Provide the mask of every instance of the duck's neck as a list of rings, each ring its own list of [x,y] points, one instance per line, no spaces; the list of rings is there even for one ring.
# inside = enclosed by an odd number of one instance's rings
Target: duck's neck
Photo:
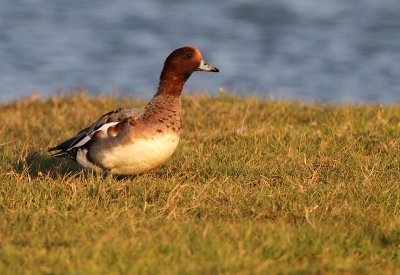
[[[187,79],[188,78],[184,76],[170,75],[168,74],[163,71],[160,77],[160,80],[158,89],[157,94],[166,94],[180,96],[181,92],[182,94],[183,87]]]
[[[174,95],[162,93],[156,93],[156,94],[150,101],[147,105],[146,108],[146,113],[150,112],[153,114],[157,115],[163,113],[166,109],[167,111],[169,110],[174,111],[180,114],[181,106],[181,96],[179,95]]]
[[[181,93],[183,88],[184,82],[180,81],[160,80],[160,84],[157,92],[145,108],[145,116],[149,121],[153,121],[159,123],[170,125],[172,130],[180,131],[181,123]]]
[[[168,107],[180,109],[181,105],[181,95],[186,79],[182,78],[182,77],[170,75],[166,75],[163,70],[160,79],[159,86],[157,92],[153,98],[149,103],[149,105],[155,105],[160,109]]]

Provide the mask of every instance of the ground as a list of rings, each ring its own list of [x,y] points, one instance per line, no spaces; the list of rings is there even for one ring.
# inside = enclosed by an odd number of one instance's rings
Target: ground
[[[138,106],[146,103],[129,98],[115,98],[107,96],[92,98],[81,92],[72,96],[41,99],[34,97],[0,105],[0,273],[133,273],[193,273],[197,274],[234,273],[400,273],[400,105],[385,106],[362,104],[325,104],[267,100],[254,97],[242,98],[223,94],[213,97],[203,94],[183,98],[183,129],[181,142],[176,153],[167,163],[151,173],[134,177],[103,177],[84,170],[69,160],[49,158],[46,149],[74,134],[104,113],[117,107]]]

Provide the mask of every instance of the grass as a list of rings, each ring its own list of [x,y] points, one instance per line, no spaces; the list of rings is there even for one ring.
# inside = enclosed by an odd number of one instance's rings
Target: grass
[[[0,106],[0,273],[113,273],[194,273],[198,274],[233,273],[247,274],[252,273],[400,273],[400,106],[310,104],[292,101],[274,101],[255,98],[240,98],[229,95],[213,97],[202,95],[184,98],[184,128],[180,145],[171,160],[152,173],[133,177],[103,179],[92,173],[86,172],[70,161],[49,158],[45,150],[72,135],[105,112],[121,106],[138,106],[145,103],[128,98],[97,97],[92,99],[82,93],[71,96],[46,99],[25,99]]]

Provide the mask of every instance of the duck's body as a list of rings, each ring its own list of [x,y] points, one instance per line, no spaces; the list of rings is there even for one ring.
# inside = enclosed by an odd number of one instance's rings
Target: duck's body
[[[102,119],[108,121],[97,130],[91,136],[96,138],[96,142],[92,142],[85,146],[78,145],[75,158],[77,162],[86,167],[95,169],[97,165],[111,173],[123,175],[139,174],[152,170],[170,158],[174,152],[179,142],[181,124],[180,101],[180,97],[162,95],[158,95],[152,99],[145,109],[125,109],[117,111]]]
[[[82,166],[96,170],[100,168],[109,173],[121,175],[130,175],[144,173],[157,167],[170,158],[175,151],[179,142],[181,126],[181,93],[184,84],[194,70],[219,71],[214,67],[204,63],[200,53],[197,49],[190,47],[184,47],[174,51],[167,59],[160,77],[160,83],[158,91],[144,109],[119,109],[103,115],[99,120],[70,139],[55,147],[49,149],[49,151],[59,151],[52,155],[69,157],[81,164]]]

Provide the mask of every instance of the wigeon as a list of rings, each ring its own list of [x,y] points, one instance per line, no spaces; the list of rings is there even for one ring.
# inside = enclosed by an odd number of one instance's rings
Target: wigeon
[[[97,121],[74,136],[58,145],[48,149],[53,157],[67,157],[77,162],[84,167],[96,170],[102,170],[107,173],[122,175],[133,175],[143,173],[154,169],[169,159],[176,149],[180,139],[181,123],[181,95],[184,84],[194,71],[220,72],[217,68],[203,61],[201,53],[197,48],[187,46],[174,50],[165,60],[163,69],[160,76],[159,86],[157,92],[147,105],[141,109],[127,108],[121,108],[110,112],[100,117]]]

